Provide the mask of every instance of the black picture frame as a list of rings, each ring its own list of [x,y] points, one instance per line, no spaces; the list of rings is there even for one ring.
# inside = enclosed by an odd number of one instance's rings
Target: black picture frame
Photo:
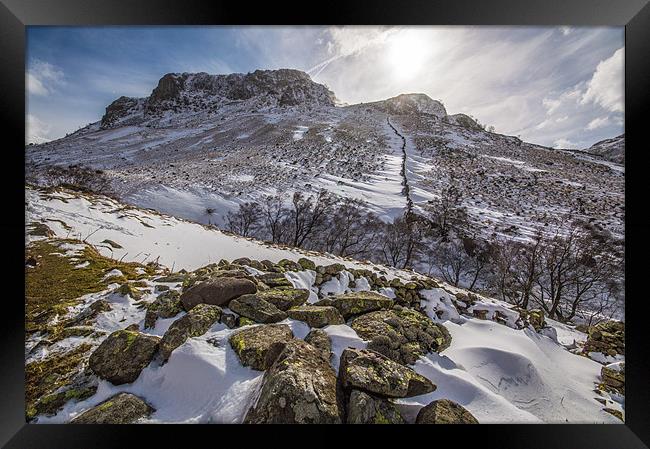
[[[650,443],[650,401],[647,321],[650,317],[643,270],[647,264],[649,223],[645,216],[647,185],[643,155],[649,150],[644,138],[650,81],[650,7],[647,0],[547,0],[543,2],[509,0],[385,1],[336,1],[280,5],[274,1],[257,5],[247,2],[147,0],[0,0],[0,98],[2,121],[6,129],[2,139],[2,216],[0,223],[6,265],[0,276],[6,283],[0,315],[0,443],[8,448],[73,447],[96,448],[170,443],[182,434],[202,435],[217,444],[229,444],[222,432],[229,431],[239,434],[238,445],[259,436],[267,444],[287,438],[283,433],[296,435],[294,444],[310,444],[315,440],[337,444],[347,444],[332,427],[318,434],[309,429],[298,436],[294,429],[251,430],[244,433],[234,426],[191,426],[110,426],[26,425],[24,407],[24,271],[22,261],[24,234],[24,161],[25,89],[25,27],[31,25],[134,25],[271,24],[480,25],[528,25],[625,26],[625,65],[626,197],[627,211],[625,231],[628,241],[626,247],[626,423],[619,425],[514,425],[417,427],[406,430],[386,427],[354,428],[366,438],[392,433],[407,444],[425,444],[417,440],[424,438],[437,445],[449,438],[462,446],[471,439],[483,447],[552,448],[643,448]]]

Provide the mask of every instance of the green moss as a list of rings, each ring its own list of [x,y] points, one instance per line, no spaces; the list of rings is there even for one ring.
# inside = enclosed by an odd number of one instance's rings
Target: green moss
[[[108,401],[101,404],[97,407],[97,410],[103,411],[106,410],[114,405],[114,402],[112,401]]]
[[[233,348],[237,353],[241,354],[244,350],[246,346],[243,337],[239,335],[234,335],[231,339],[231,343]]]
[[[87,294],[99,292],[107,288],[108,282],[103,279],[106,273],[114,269],[119,269],[124,275],[125,279],[139,279],[145,276],[137,273],[136,268],[143,266],[139,264],[120,262],[101,255],[91,246],[85,245],[78,255],[73,256],[76,260],[72,261],[70,256],[65,256],[59,246],[65,243],[84,244],[78,240],[66,239],[50,239],[32,242],[26,247],[26,257],[34,257],[38,262],[37,267],[25,267],[26,333],[41,331],[54,334],[58,330],[47,325],[55,316],[67,314],[68,308],[79,303],[79,298]],[[83,269],[75,269],[74,265],[85,262],[89,264]]]
[[[377,424],[390,424],[390,421],[379,411],[378,410],[374,418],[374,423]]]
[[[85,362],[92,346],[88,344],[83,344],[64,354],[56,354],[39,361],[30,363],[25,366],[25,386],[26,414],[33,417],[37,413],[37,409],[36,405],[38,401],[44,399],[58,389],[64,386],[69,385],[74,375],[80,371],[80,365]],[[46,399],[46,404],[54,400],[52,397]]]

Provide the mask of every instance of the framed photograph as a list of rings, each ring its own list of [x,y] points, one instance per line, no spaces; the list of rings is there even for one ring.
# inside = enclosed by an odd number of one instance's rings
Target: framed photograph
[[[401,426],[358,427],[349,424],[415,424],[416,438],[436,444],[443,438],[516,447],[645,448],[650,439],[645,278],[629,268],[645,267],[647,222],[642,142],[649,87],[650,7],[643,0],[616,2],[577,0],[555,4],[489,1],[326,4],[309,13],[301,8],[196,2],[4,1],[1,10],[3,122],[12,130],[6,134],[5,198],[16,205],[3,219],[8,260],[3,337],[1,443],[9,448],[129,446],[136,437],[152,444],[167,443],[182,423],[182,432],[241,431],[240,424],[332,424],[325,433],[332,440],[341,428],[377,436]],[[269,438],[255,425],[245,438]]]

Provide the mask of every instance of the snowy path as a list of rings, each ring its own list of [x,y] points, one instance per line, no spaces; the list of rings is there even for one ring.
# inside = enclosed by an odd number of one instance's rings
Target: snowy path
[[[410,215],[412,211],[413,203],[410,196],[410,189],[408,181],[406,165],[407,163],[406,140],[404,136],[398,132],[396,128],[391,124],[389,117],[387,117],[387,123],[395,133],[402,141],[401,152],[402,150],[402,166],[399,174],[403,177],[402,182],[403,188],[402,192],[406,199],[406,215]]]

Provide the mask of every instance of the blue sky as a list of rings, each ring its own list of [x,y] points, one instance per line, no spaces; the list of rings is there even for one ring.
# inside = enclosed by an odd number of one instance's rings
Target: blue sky
[[[166,72],[244,73],[259,69],[294,68],[307,71],[314,80],[330,87],[341,101],[351,103],[374,101],[409,92],[422,92],[444,103],[449,113],[467,112],[502,133],[519,136],[527,141],[563,148],[585,148],[599,140],[623,133],[624,28],[512,27],[272,27],[29,27],[27,34],[27,141],[53,140],[101,118],[107,105],[119,96],[147,96]]]

